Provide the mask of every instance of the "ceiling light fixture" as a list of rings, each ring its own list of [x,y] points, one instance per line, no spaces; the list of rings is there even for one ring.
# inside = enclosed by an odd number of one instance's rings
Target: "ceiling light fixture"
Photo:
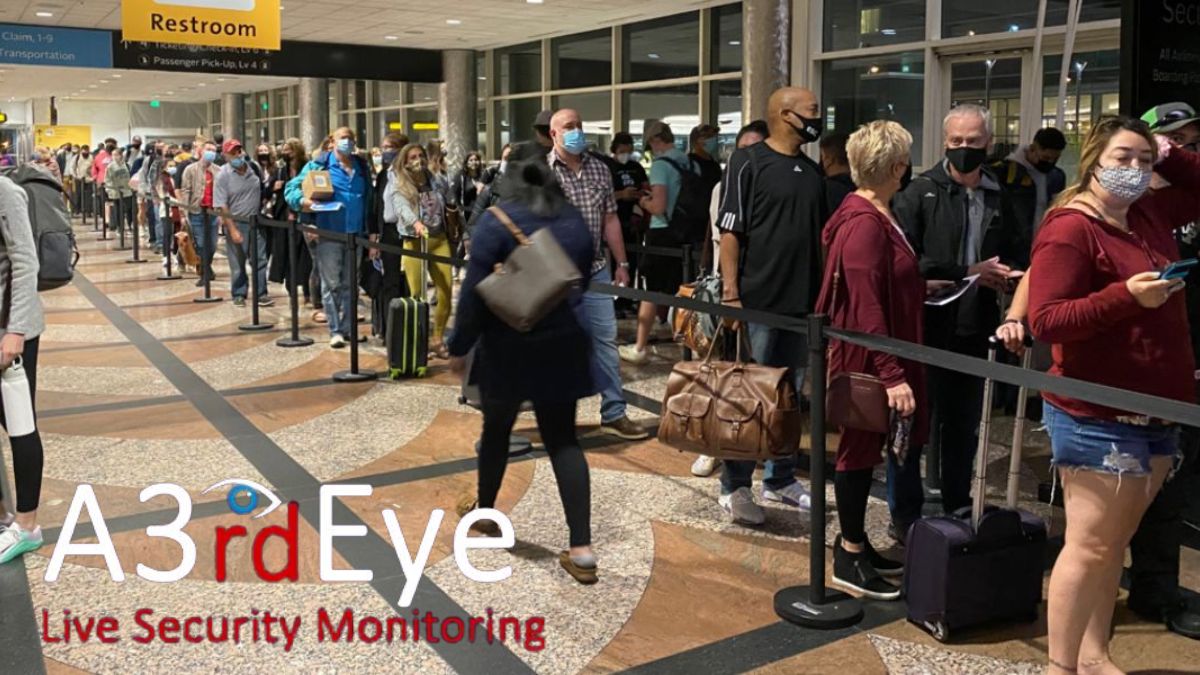
[[[732,40],[727,43],[731,46],[739,46],[741,45],[741,41],[739,40]]]
[[[49,18],[53,17],[53,13],[46,11],[39,11],[35,13],[37,17],[45,18]]]
[[[527,4],[536,4],[538,5],[543,4],[544,0],[526,0]]]
[[[198,87],[206,87],[208,83],[204,83],[202,82],[197,84]]]
[[[392,35],[388,35],[384,36],[384,40],[394,41],[399,39],[398,36]]]
[[[110,76],[115,79],[119,79],[123,76],[120,74],[115,73]]]
[[[168,90],[167,95],[174,95],[175,92],[173,91],[169,91]]]
[[[108,84],[110,80],[102,79],[99,82],[102,84]]]
[[[447,19],[446,22],[449,25],[461,25],[463,21],[456,19]]]
[[[647,57],[651,59],[659,59],[660,55],[656,53],[649,53],[648,52]]]

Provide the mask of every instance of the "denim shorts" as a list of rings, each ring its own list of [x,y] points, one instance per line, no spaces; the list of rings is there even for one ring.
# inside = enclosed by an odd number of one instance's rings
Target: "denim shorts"
[[[1157,425],[1141,427],[1107,420],[1074,417],[1048,402],[1044,407],[1044,420],[1051,439],[1053,462],[1056,467],[1069,467],[1119,475],[1148,475],[1151,471],[1151,458],[1161,456],[1174,457],[1178,455],[1179,428]]]

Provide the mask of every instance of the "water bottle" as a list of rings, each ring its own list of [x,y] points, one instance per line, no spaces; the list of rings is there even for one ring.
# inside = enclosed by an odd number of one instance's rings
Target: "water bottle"
[[[0,372],[0,397],[2,397],[7,429],[10,438],[24,436],[32,433],[36,430],[33,407],[28,381],[23,366],[21,358],[17,357],[9,367]]]

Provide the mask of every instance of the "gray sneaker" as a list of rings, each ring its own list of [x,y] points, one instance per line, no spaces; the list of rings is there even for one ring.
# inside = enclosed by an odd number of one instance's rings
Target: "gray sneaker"
[[[738,524],[756,526],[762,525],[766,519],[765,511],[754,501],[752,491],[748,488],[743,487],[730,494],[720,496],[717,503],[730,515],[732,522]]]
[[[634,422],[626,416],[607,423],[603,423],[600,427],[600,432],[628,440],[643,440],[650,437],[650,433]]]

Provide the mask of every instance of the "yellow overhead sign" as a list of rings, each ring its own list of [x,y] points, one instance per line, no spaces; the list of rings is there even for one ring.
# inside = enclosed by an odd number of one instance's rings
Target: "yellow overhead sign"
[[[426,123],[418,122],[411,125],[413,130],[418,131],[435,131],[439,129],[438,123]]]
[[[122,0],[122,40],[173,43],[207,46],[280,50],[280,0]]]
[[[55,149],[66,143],[83,146],[91,146],[92,133],[90,125],[56,125],[34,124],[34,146],[45,146]]]

